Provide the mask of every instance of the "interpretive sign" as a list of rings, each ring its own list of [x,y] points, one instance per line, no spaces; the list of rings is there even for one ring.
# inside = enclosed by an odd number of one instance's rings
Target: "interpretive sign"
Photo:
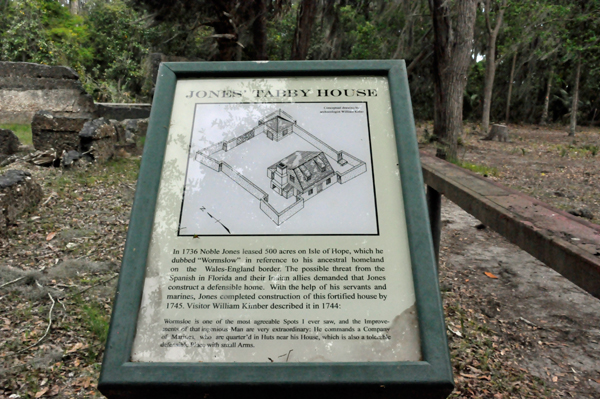
[[[445,397],[453,388],[430,234],[404,64],[398,61],[373,62],[257,63],[168,63],[161,66],[144,154],[99,389],[110,398],[209,394],[214,396],[268,394],[338,397],[361,394],[393,395],[410,392],[418,397]]]

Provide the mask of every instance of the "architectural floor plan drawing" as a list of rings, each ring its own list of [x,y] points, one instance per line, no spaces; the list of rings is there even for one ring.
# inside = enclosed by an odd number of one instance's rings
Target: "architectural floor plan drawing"
[[[330,103],[303,104],[309,112],[297,113],[302,116],[313,114],[312,122],[305,127],[289,112],[281,109],[295,104],[268,104],[264,108],[252,103],[219,107],[228,117],[221,117],[209,124],[204,113],[199,116],[206,127],[193,134],[180,225],[179,235],[209,234],[200,222],[188,223],[190,215],[197,219],[206,219],[206,227],[217,234],[259,234],[271,230],[273,234],[294,234],[310,232],[311,225],[314,234],[332,234],[344,232],[343,224],[352,229],[350,218],[368,219],[362,229],[367,234],[377,234],[377,227],[372,173],[368,173],[370,158],[368,128],[365,104],[345,106],[349,113],[335,112]],[[349,122],[361,134],[353,135],[352,129],[336,131],[336,120],[359,119],[361,124]],[[364,159],[339,146],[347,142],[350,148],[364,147],[362,151],[368,159]],[[323,215],[329,215],[336,219],[323,226]],[[197,111],[215,111],[202,103]],[[207,133],[210,128],[223,132],[219,135]],[[336,137],[337,144],[331,145],[326,139]],[[214,231],[213,223],[221,226],[223,232]],[[275,229],[265,226],[265,220],[270,220]],[[297,228],[287,226],[292,218]],[[362,197],[362,201],[353,203],[353,199]],[[322,123],[316,123],[315,116],[319,117]],[[247,199],[245,205],[241,199],[242,195]],[[312,222],[299,215],[313,218]],[[309,131],[311,125],[316,131]],[[356,233],[351,229],[346,233]]]
[[[196,160],[210,168],[226,175],[260,201],[260,209],[274,222],[279,225],[303,209],[305,202],[336,183],[343,184],[366,172],[366,166],[364,162],[343,151],[337,151],[298,125],[291,115],[279,109],[258,121],[258,126],[239,136],[201,150],[196,153]],[[279,142],[295,134],[315,147],[316,151],[297,151],[276,162],[265,171],[270,181],[270,186],[274,193],[288,199],[294,196],[295,202],[284,209],[278,210],[269,201],[270,194],[264,191],[242,174],[236,171],[227,163],[212,157],[216,153],[223,151],[227,152],[245,143],[262,135],[275,142]],[[342,173],[334,171],[329,161],[328,156],[340,165],[351,165],[351,167]]]

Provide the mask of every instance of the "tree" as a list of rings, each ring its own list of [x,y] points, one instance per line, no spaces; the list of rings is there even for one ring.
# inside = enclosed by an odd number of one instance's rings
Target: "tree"
[[[510,109],[512,93],[512,90],[514,78],[514,73],[516,64],[517,56],[517,52],[513,53],[513,57],[510,75],[509,82],[509,87],[507,97],[507,101],[505,119],[505,124],[508,125],[509,121],[510,113]]]
[[[600,58],[598,54],[600,50],[600,37],[598,33],[600,30],[600,0],[578,0],[569,4],[570,12],[565,14],[566,20],[563,33],[566,54],[564,58],[575,63],[575,73],[573,85],[572,100],[570,120],[569,136],[574,136],[577,124],[577,116],[579,101],[579,96],[582,62],[588,63],[594,65]]]
[[[252,26],[254,50],[254,54],[253,58],[257,60],[268,60],[267,51],[267,30],[266,21],[267,11],[266,0],[254,0],[253,5],[253,13],[255,18]]]
[[[477,0],[429,0],[433,23],[434,41],[434,64],[433,68],[434,92],[434,135],[438,138],[439,144],[436,156],[444,159],[453,160],[457,158],[457,139],[462,129],[463,94],[467,81],[467,72],[471,58],[471,53],[477,4]]]
[[[302,0],[298,12],[297,23],[292,46],[291,57],[292,60],[305,60],[308,54],[309,47],[313,24],[317,9],[316,0]]]
[[[329,1],[325,1],[321,5],[321,18],[320,18],[322,34],[323,34],[322,48],[320,54],[321,59],[332,60],[341,58],[341,46],[344,34],[344,32],[341,28],[340,14],[341,0],[333,0]]]
[[[111,102],[135,102],[140,100],[144,78],[144,72],[142,68],[142,62],[149,52],[150,38],[157,33],[157,28],[148,28],[142,16],[123,1],[117,0],[106,1],[106,0],[91,2],[87,15],[87,24],[90,28],[89,43],[93,57],[93,62],[87,66],[84,77],[85,88],[95,97],[96,101]]]
[[[0,14],[0,59],[7,61],[31,62],[54,65],[60,64],[69,65],[80,71],[92,58],[87,45],[88,30],[81,17],[70,15],[66,8],[56,1],[50,0],[14,0],[4,4],[4,8]]]
[[[491,18],[492,10],[492,5],[490,0],[485,0],[483,13],[485,17],[487,37],[486,69],[485,73],[483,102],[482,129],[484,134],[488,133],[490,118],[490,112],[493,88],[494,81],[497,65],[499,60],[496,59],[496,42],[503,20],[503,16],[506,8],[507,0],[503,0],[495,14],[496,18],[495,22],[495,26],[492,26]],[[495,5],[498,2],[494,1]]]
[[[80,7],[79,0],[70,0],[69,3],[69,5],[70,13],[74,15],[78,15],[80,10]]]
[[[554,77],[554,64],[553,62],[548,73],[548,78],[546,88],[546,93],[544,97],[544,103],[543,110],[540,122],[540,125],[546,125],[548,120],[548,115],[549,109],[550,99],[552,84]]]
[[[581,72],[581,61],[582,57],[580,53],[577,56],[576,63],[575,84],[572,98],[571,115],[570,123],[569,136],[575,136],[575,134],[577,123],[578,99],[579,95],[579,88]]]
[[[398,3],[398,7],[402,7],[402,11],[399,16],[398,13],[394,13],[396,18],[402,18],[403,22],[395,50],[391,58],[403,58],[407,60],[407,75],[411,75],[412,71],[422,62],[434,54],[429,38],[432,30],[431,26],[423,21],[422,16],[427,12],[423,9],[428,6],[421,1],[407,2]],[[381,12],[390,13],[394,10],[392,5]],[[385,21],[389,24],[392,21]]]
[[[267,25],[267,47],[268,59],[273,60],[288,60],[290,57],[296,24],[297,24],[297,13],[294,6],[294,12],[292,12],[291,2],[287,0],[283,2],[279,0],[275,2],[273,0],[267,9],[268,14]]]
[[[267,9],[266,0],[176,0],[167,2],[160,0],[130,0],[136,8],[149,12],[153,21],[152,26],[167,23],[172,24],[176,31],[174,37],[183,36],[189,37],[195,35],[199,29],[211,28],[214,33],[208,37],[216,42],[217,51],[210,59],[225,61],[241,60],[245,57],[252,59],[265,59],[267,38],[266,19],[265,13]]]

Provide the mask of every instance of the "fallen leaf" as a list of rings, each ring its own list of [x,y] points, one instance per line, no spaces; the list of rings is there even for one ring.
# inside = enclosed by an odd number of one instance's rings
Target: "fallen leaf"
[[[48,395],[51,396],[57,396],[60,391],[60,387],[58,385],[54,385],[52,389],[51,390]]]
[[[77,200],[81,202],[82,200],[83,202],[83,198],[81,197],[77,197]]]
[[[46,387],[40,391],[38,391],[35,395],[35,397],[36,399],[42,397],[49,389],[50,388]]]
[[[83,343],[76,343],[72,348],[67,351],[67,353],[71,353],[76,351],[82,348],[83,347]]]
[[[450,329],[449,329],[452,333],[459,337],[463,337],[462,336],[461,332]]]
[[[484,272],[487,277],[494,279],[498,279],[498,276],[495,275],[489,272]]]
[[[46,241],[50,241],[51,240],[55,237],[57,233],[56,232],[52,232],[48,234],[46,238]]]

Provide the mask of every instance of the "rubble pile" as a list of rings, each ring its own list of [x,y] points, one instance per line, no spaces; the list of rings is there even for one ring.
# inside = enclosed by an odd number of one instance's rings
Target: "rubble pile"
[[[128,119],[121,121],[79,116],[68,116],[58,115],[48,111],[40,111],[35,114],[32,124],[32,133],[33,143],[36,151],[23,157],[15,155],[0,157],[0,166],[4,166],[20,159],[42,166],[56,166],[71,167],[81,161],[92,162],[104,162],[116,156],[141,155],[140,138],[145,137],[148,126],[148,119]],[[2,154],[3,145],[13,139],[9,135],[0,130],[0,154]],[[15,153],[13,141],[10,141],[11,152],[5,152],[6,155]],[[16,146],[17,150],[19,146],[17,138]]]

